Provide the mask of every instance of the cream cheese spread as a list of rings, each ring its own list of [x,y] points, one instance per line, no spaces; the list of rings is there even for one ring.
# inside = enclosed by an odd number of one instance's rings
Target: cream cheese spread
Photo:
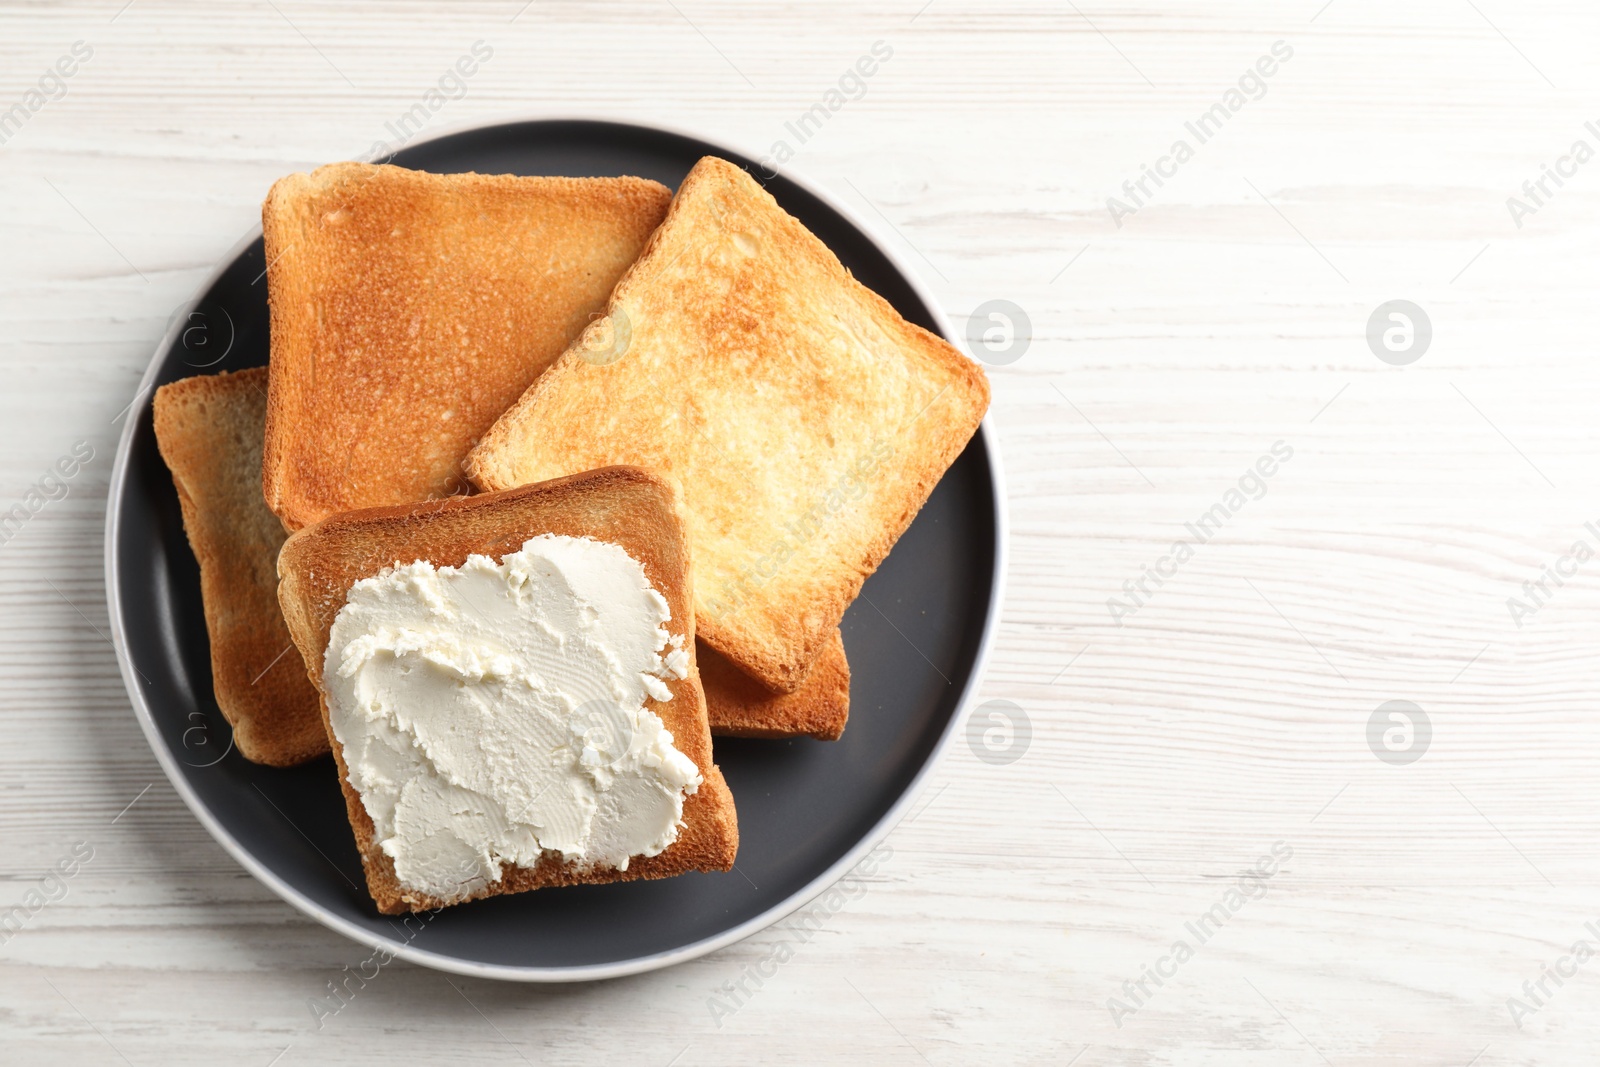
[[[690,659],[682,634],[669,634],[670,608],[636,559],[614,543],[549,534],[532,538],[500,561],[474,554],[461,567],[435,567],[425,560],[396,566],[354,584],[333,625],[323,667],[330,721],[354,786],[403,887],[448,901],[462,899],[499,880],[505,863],[532,866],[547,854],[581,867],[627,868],[632,857],[659,855],[681,830],[684,798],[698,790],[702,775],[644,700],[671,700],[667,679],[686,677]]]

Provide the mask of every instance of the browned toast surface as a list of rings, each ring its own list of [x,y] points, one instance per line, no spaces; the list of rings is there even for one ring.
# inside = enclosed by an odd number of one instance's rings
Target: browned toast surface
[[[192,377],[163,386],[154,394],[153,411],[158,447],[173,476],[181,506],[186,534],[199,564],[202,595],[209,638],[214,691],[218,705],[233,728],[235,746],[248,760],[271,765],[290,766],[329,751],[320,717],[317,693],[305,676],[277,602],[276,558],[286,533],[261,496],[260,470],[267,381],[265,367],[241,371]]]
[[[292,530],[337,512],[464,492],[468,488],[460,465],[470,447],[589,322],[664,216],[671,192],[646,179],[437,175],[386,166],[342,162],[275,182],[262,208],[271,320],[271,378],[263,482],[267,503]]]
[[[809,736],[822,740],[838,740],[849,717],[850,673],[842,638],[836,629],[834,639],[827,643],[798,689],[790,693],[776,692],[742,671],[714,649],[701,641],[697,650],[701,680],[705,693],[712,736],[767,738]]]
[[[279,559],[280,598],[290,630],[320,691],[322,667],[332,625],[353,584],[398,563],[426,560],[437,566],[461,566],[475,552],[499,560],[539,533],[589,537],[618,544],[643,565],[647,577],[668,602],[675,631],[693,637],[692,582],[688,547],[668,483],[639,468],[611,467],[499,493],[369,509],[331,517],[290,537]],[[697,670],[692,663],[687,678],[667,680],[673,699],[646,703],[672,733],[677,748],[695,763],[705,781],[683,804],[684,826],[677,840],[658,855],[633,859],[626,871],[575,868],[547,858],[533,867],[506,866],[501,881],[488,886],[478,896],[490,896],[547,886],[667,877],[689,871],[730,869],[737,849],[738,835],[732,797],[713,759],[705,705]],[[348,775],[340,745],[333,744],[340,779],[371,894],[383,914],[437,907],[446,903],[403,888],[395,877],[393,862],[375,843],[373,824]],[[324,692],[321,703],[324,726],[329,715]]]
[[[613,292],[606,311],[492,427],[467,458],[468,473],[482,489],[502,489],[615,462],[657,470],[677,484],[696,553],[697,628],[705,641],[773,689],[792,691],[801,685],[868,575],[873,573],[975,430],[988,404],[989,388],[981,369],[939,337],[904,320],[887,302],[854,280],[831,252],[738,167],[710,156],[700,161],[682,184],[665,221]]]

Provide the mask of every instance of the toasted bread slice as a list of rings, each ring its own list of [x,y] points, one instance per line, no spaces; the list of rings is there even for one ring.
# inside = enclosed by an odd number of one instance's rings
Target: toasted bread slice
[[[283,178],[272,187],[262,211],[271,317],[271,377],[263,481],[267,503],[292,531],[336,512],[465,492],[468,487],[460,465],[471,445],[603,308],[607,295],[665,215],[671,191],[647,179],[437,175],[392,167],[343,162]]]
[[[645,253],[617,285],[601,318],[496,422],[467,458],[468,475],[483,489],[500,489],[616,462],[662,471],[679,484],[698,567],[697,622],[704,640],[774,689],[791,691],[800,685],[867,576],[875,570],[974,432],[988,404],[989,386],[980,368],[936,335],[905,321],[887,302],[854,280],[832,253],[737,166],[708,156],[691,170]]]
[[[542,532],[617,543],[643,565],[647,577],[668,602],[675,631],[693,639],[692,579],[688,546],[668,483],[641,469],[613,467],[500,493],[362,510],[332,517],[291,536],[279,556],[279,596],[291,634],[321,695],[322,718],[331,740],[348,811],[372,897],[384,915],[440,907],[447,902],[404,888],[396,878],[393,861],[374,840],[374,826],[360,797],[348,781],[348,767],[330,726],[322,670],[331,628],[354,583],[397,563],[425,560],[439,566],[459,566],[474,552],[499,560]],[[677,748],[695,763],[705,781],[683,804],[683,827],[677,840],[656,856],[633,859],[626,871],[596,868],[584,870],[548,857],[532,867],[506,866],[500,879],[477,894],[477,898],[558,885],[668,877],[689,871],[728,870],[736,857],[738,834],[732,796],[713,759],[703,694],[693,662],[686,679],[666,681],[673,699],[646,703],[672,733]]]
[[[234,744],[248,760],[275,766],[291,766],[329,751],[319,714],[317,693],[306,678],[277,603],[276,557],[286,535],[260,494],[260,466],[267,383],[265,367],[236,372],[191,377],[160,387],[154,397],[154,425],[159,449],[173,476],[189,543],[199,563],[202,597],[210,645],[214,692],[218,706],[233,729]]]
[[[698,662],[713,736],[768,738],[808,736],[827,741],[838,740],[848,720],[850,672],[841,634],[835,629],[834,639],[828,642],[799,688],[791,693],[775,692],[745,673],[701,640],[698,646]]]

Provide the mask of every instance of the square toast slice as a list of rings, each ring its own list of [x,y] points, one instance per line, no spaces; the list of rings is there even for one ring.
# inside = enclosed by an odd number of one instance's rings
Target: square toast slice
[[[470,447],[602,309],[611,289],[663,218],[672,195],[666,187],[647,179],[438,175],[385,165],[340,163],[275,182],[262,208],[271,326],[271,378],[262,482],[267,503],[291,531],[341,511],[461,493],[469,489],[460,465]]]
[[[617,543],[643,565],[647,577],[668,602],[674,626],[693,644],[692,578],[688,545],[669,483],[638,468],[612,467],[499,493],[369,509],[334,516],[289,537],[279,557],[279,595],[286,622],[321,697],[320,705],[370,892],[381,914],[437,908],[448,903],[404,887],[396,878],[393,861],[374,838],[374,825],[358,792],[350,785],[344,754],[332,731],[322,673],[331,628],[353,584],[398,563],[426,560],[437,566],[461,566],[475,552],[498,560],[544,532]],[[581,869],[548,853],[532,868],[507,864],[500,880],[485,887],[470,900],[550,886],[668,877],[690,871],[719,871],[731,868],[737,850],[738,833],[732,796],[713,758],[705,704],[697,669],[692,661],[686,678],[666,680],[673,699],[645,702],[672,733],[677,748],[693,761],[705,781],[683,804],[683,827],[676,841],[656,856],[634,858],[626,871],[604,868]]]
[[[617,462],[658,470],[678,485],[697,561],[697,626],[704,641],[774,690],[799,688],[850,604],[974,433],[990,400],[983,370],[941,338],[904,320],[886,301],[854,279],[829,249],[739,167],[707,156],[685,178],[662,225],[611,294],[606,317],[599,319],[498,419],[467,457],[467,473],[480,488],[493,491]]]
[[[850,671],[842,638],[837,628],[800,686],[792,694],[773,691],[738,668],[702,640],[696,651],[706,698],[712,736],[779,738],[807,736],[826,741],[836,740],[842,735],[849,715]]]
[[[291,766],[329,751],[318,710],[318,696],[303,671],[277,601],[276,557],[286,534],[261,495],[260,471],[267,384],[267,368],[191,377],[162,386],[154,393],[153,420],[159,450],[173,476],[187,537],[198,562],[216,702],[233,730],[234,744],[246,759],[271,766]]]

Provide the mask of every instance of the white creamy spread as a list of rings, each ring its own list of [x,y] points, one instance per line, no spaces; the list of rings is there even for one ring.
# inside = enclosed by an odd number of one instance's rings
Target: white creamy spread
[[[581,866],[626,869],[632,857],[657,855],[678,837],[685,797],[698,789],[702,776],[644,699],[670,700],[665,678],[685,678],[689,661],[683,635],[669,635],[670,609],[637,560],[613,542],[546,534],[530,539],[500,562],[474,554],[460,568],[413,561],[354,583],[332,627],[324,668],[331,724],[355,787],[403,887],[446,900],[461,899],[500,879],[504,863],[532,866],[546,853]]]

